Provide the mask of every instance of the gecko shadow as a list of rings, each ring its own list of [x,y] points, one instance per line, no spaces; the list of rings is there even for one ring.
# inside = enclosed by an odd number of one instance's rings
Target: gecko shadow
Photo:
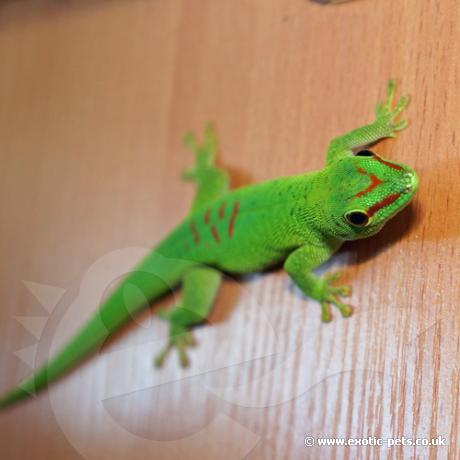
[[[356,254],[356,265],[362,264],[368,260],[374,258],[381,253],[388,249],[388,248],[404,238],[420,225],[422,214],[418,206],[411,202],[407,207],[388,222],[381,231],[372,237],[353,241],[346,241],[338,252],[351,252]]]

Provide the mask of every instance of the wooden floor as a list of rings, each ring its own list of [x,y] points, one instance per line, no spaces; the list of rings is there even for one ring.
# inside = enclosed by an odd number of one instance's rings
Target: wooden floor
[[[397,77],[403,92],[411,93],[410,130],[375,147],[380,155],[414,166],[421,179],[416,201],[374,238],[346,245],[325,268],[340,267],[353,289],[354,316],[345,320],[335,313],[333,323],[322,325],[317,304],[301,296],[281,270],[243,280],[226,280],[209,325],[195,331],[200,345],[191,353],[192,367],[182,371],[172,355],[163,371],[153,369],[152,360],[167,338],[167,326],[147,311],[104,346],[103,350],[40,396],[0,414],[0,451],[3,459],[315,459],[460,459],[460,347],[459,270],[460,250],[460,11],[457,0],[361,0],[330,7],[305,0],[71,0],[67,1],[3,0],[0,4],[0,347],[0,390],[6,390],[48,357],[96,308],[105,292],[187,213],[194,187],[179,181],[180,171],[192,165],[192,156],[181,144],[181,134],[190,129],[200,132],[207,121],[214,120],[220,140],[220,163],[231,171],[234,186],[321,168],[329,139],[372,120],[375,101],[384,96],[387,79]],[[319,447],[317,437],[404,438],[445,438],[446,446]],[[315,437],[315,446],[306,447],[305,437]]]

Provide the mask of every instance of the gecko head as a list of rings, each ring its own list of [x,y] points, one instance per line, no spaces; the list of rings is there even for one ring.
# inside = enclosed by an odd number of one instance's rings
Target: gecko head
[[[335,236],[345,240],[352,240],[366,237],[374,234],[380,230],[386,222],[400,211],[410,202],[418,188],[418,176],[410,167],[397,163],[385,160],[369,150],[363,150],[348,158],[345,158],[330,166],[328,188],[330,192],[328,196],[328,211],[333,217],[334,222]]]

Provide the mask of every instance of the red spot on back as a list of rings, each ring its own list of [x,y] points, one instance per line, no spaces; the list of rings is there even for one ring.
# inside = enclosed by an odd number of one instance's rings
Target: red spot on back
[[[239,211],[239,202],[235,202],[230,219],[229,223],[228,232],[230,238],[232,238],[234,227],[235,220]]]
[[[391,204],[397,200],[401,195],[400,193],[394,193],[396,194],[391,194],[389,195],[385,198],[375,204],[370,208],[368,209],[368,213],[369,217],[373,216],[377,211]]]
[[[210,208],[208,208],[204,216],[204,222],[207,224],[209,224],[210,216]]]
[[[212,234],[215,240],[219,245],[220,242],[220,238],[217,230],[215,226],[213,225],[211,229]]]
[[[222,203],[219,209],[219,219],[223,220],[225,213],[225,203],[226,202]]]
[[[377,156],[375,156],[374,159],[379,162],[386,165],[387,166],[396,170],[403,170],[403,166],[402,168],[401,166],[385,160]]]
[[[200,240],[200,236],[198,230],[197,231],[196,225],[194,221],[191,221],[190,226],[191,231],[193,236],[194,242],[195,244],[199,244]]]

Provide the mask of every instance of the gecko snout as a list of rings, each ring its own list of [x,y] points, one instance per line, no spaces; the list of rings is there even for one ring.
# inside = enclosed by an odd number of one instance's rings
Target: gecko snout
[[[407,193],[413,193],[417,190],[419,181],[418,178],[417,174],[412,170],[408,171],[406,171],[403,176],[403,191]]]

